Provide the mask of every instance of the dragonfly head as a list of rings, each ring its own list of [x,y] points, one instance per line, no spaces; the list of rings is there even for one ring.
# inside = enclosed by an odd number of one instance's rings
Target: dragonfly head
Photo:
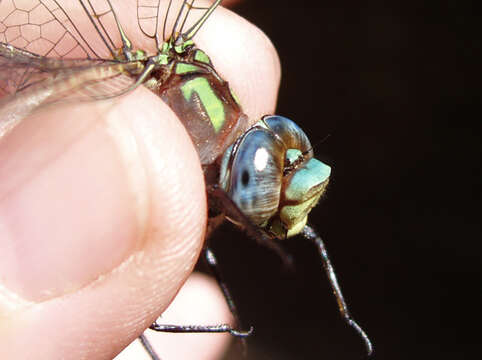
[[[301,232],[306,224],[309,212],[315,206],[325,190],[328,183],[331,170],[329,166],[314,158],[311,145],[306,135],[293,121],[281,116],[266,116],[246,132],[230,147],[226,151],[223,157],[221,167],[220,185],[254,225],[261,227],[274,236],[280,239],[292,236]]]

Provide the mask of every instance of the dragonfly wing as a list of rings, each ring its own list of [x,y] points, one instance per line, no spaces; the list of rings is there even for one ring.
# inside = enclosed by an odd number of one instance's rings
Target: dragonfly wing
[[[56,76],[58,74],[70,70],[72,71],[109,62],[105,60],[81,59],[57,59],[44,57],[13,46],[12,45],[0,42],[0,97],[15,93],[35,84],[40,82],[48,77]]]
[[[101,0],[95,1],[95,9],[92,1],[86,0],[32,0],[28,1],[2,0],[0,4],[0,41],[43,56],[58,58],[103,58],[112,57],[117,47],[113,44],[120,40],[118,32],[113,31],[112,21],[113,15],[112,8],[107,0]],[[105,30],[109,28],[109,33]]]
[[[54,75],[50,74],[37,82],[12,93],[0,99],[0,138],[10,131],[28,115],[37,108],[59,102],[73,102],[99,100],[110,98],[123,94],[133,86],[135,79],[127,74],[128,70],[136,67],[137,63],[102,62],[103,63],[86,66],[82,66],[74,68],[70,67],[59,69]]]
[[[159,18],[160,8],[160,0],[154,1],[147,2],[137,1],[137,16],[139,28],[143,34],[147,37],[151,38],[155,38],[159,31],[160,22],[166,22]],[[170,4],[168,6],[170,9]],[[160,39],[161,41],[164,39]]]

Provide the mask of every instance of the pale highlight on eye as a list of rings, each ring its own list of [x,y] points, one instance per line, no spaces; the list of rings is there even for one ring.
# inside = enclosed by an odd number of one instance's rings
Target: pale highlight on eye
[[[269,154],[265,147],[260,147],[262,148],[257,149],[254,160],[255,169],[258,171],[262,171],[266,168],[268,161]]]

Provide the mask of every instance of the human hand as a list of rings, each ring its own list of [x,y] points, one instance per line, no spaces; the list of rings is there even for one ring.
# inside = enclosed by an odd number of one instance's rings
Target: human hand
[[[203,176],[198,157],[185,129],[169,108],[152,93],[142,87],[125,96],[106,101],[48,107],[32,115],[0,141],[0,353],[4,359],[111,359],[139,335],[166,309],[191,272],[202,246],[207,212]],[[252,122],[274,109],[280,73],[278,59],[270,42],[250,24],[224,9],[217,9],[195,39],[197,45],[209,55],[219,73],[229,81]],[[196,345],[186,345],[189,337],[208,346],[189,351],[196,358],[215,359],[228,336],[208,335],[176,335],[157,350],[162,357],[168,345],[180,352]],[[197,277],[190,286],[198,296],[190,296],[178,312],[185,315],[198,309],[202,299],[220,299],[216,287]],[[215,306],[203,321],[209,324],[229,321],[227,308]],[[164,355],[166,359],[184,357]]]

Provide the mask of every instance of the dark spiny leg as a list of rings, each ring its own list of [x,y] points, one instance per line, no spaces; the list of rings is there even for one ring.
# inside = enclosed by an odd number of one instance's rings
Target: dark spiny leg
[[[207,325],[165,325],[154,322],[150,327],[150,329],[163,332],[184,333],[203,333],[210,332],[214,333],[225,332],[229,333],[234,336],[242,338],[249,336],[253,330],[252,326],[248,331],[237,330],[227,324]],[[203,251],[204,258],[206,261],[211,271],[215,277],[222,291],[231,312],[236,322],[239,322],[237,312],[234,303],[227,287],[222,279],[217,267],[217,262],[215,257],[211,250],[206,247]]]
[[[235,337],[244,338],[250,335],[253,331],[253,326],[247,331],[236,330],[231,326],[227,324],[209,325],[166,325],[155,322],[150,327],[150,329],[161,332],[182,333],[219,333],[223,332],[228,333]],[[203,250],[203,256],[209,267],[211,272],[215,277],[221,289],[230,310],[236,322],[239,323],[239,318],[233,301],[228,289],[221,276],[218,270],[217,261],[212,251],[206,247]]]
[[[355,329],[356,332],[360,335],[364,342],[369,358],[373,352],[373,347],[371,342],[364,330],[359,326],[351,316],[337,280],[335,272],[327,253],[326,248],[320,236],[309,226],[305,226],[303,230],[303,236],[307,239],[313,241],[318,247],[324,269],[327,275],[335,297],[337,301],[340,313],[348,325]]]
[[[252,334],[253,329],[252,328],[248,331],[239,331],[232,328],[229,324],[207,325],[173,325],[159,324],[155,321],[149,328],[152,330],[160,332],[179,333],[228,333],[233,336],[243,338],[248,336]]]
[[[227,303],[230,311],[233,316],[235,323],[238,327],[242,326],[235,304],[227,286],[223,279],[219,270],[218,263],[214,254],[211,249],[206,246],[203,251],[204,258],[209,267],[212,274],[214,275]],[[243,353],[245,357],[247,353],[247,346],[245,338],[241,338],[241,344],[243,348]],[[249,333],[253,332],[253,327],[250,327]]]
[[[293,265],[292,257],[271,237],[262,229],[252,224],[250,220],[246,216],[238,207],[228,195],[226,192],[215,185],[208,187],[207,191],[211,202],[214,202],[214,206],[222,210],[226,217],[244,230],[250,238],[254,238],[258,243],[276,252],[280,257],[285,267],[292,269]]]
[[[153,360],[161,360],[161,359],[156,353],[149,341],[144,334],[141,334],[138,338],[144,348],[151,358]]]
[[[221,275],[216,257],[210,248],[205,247],[203,251],[204,258],[209,267],[210,271],[214,276],[217,281],[219,286],[228,305],[229,309],[233,316],[237,324],[240,324],[239,318],[236,307],[228,288]]]

